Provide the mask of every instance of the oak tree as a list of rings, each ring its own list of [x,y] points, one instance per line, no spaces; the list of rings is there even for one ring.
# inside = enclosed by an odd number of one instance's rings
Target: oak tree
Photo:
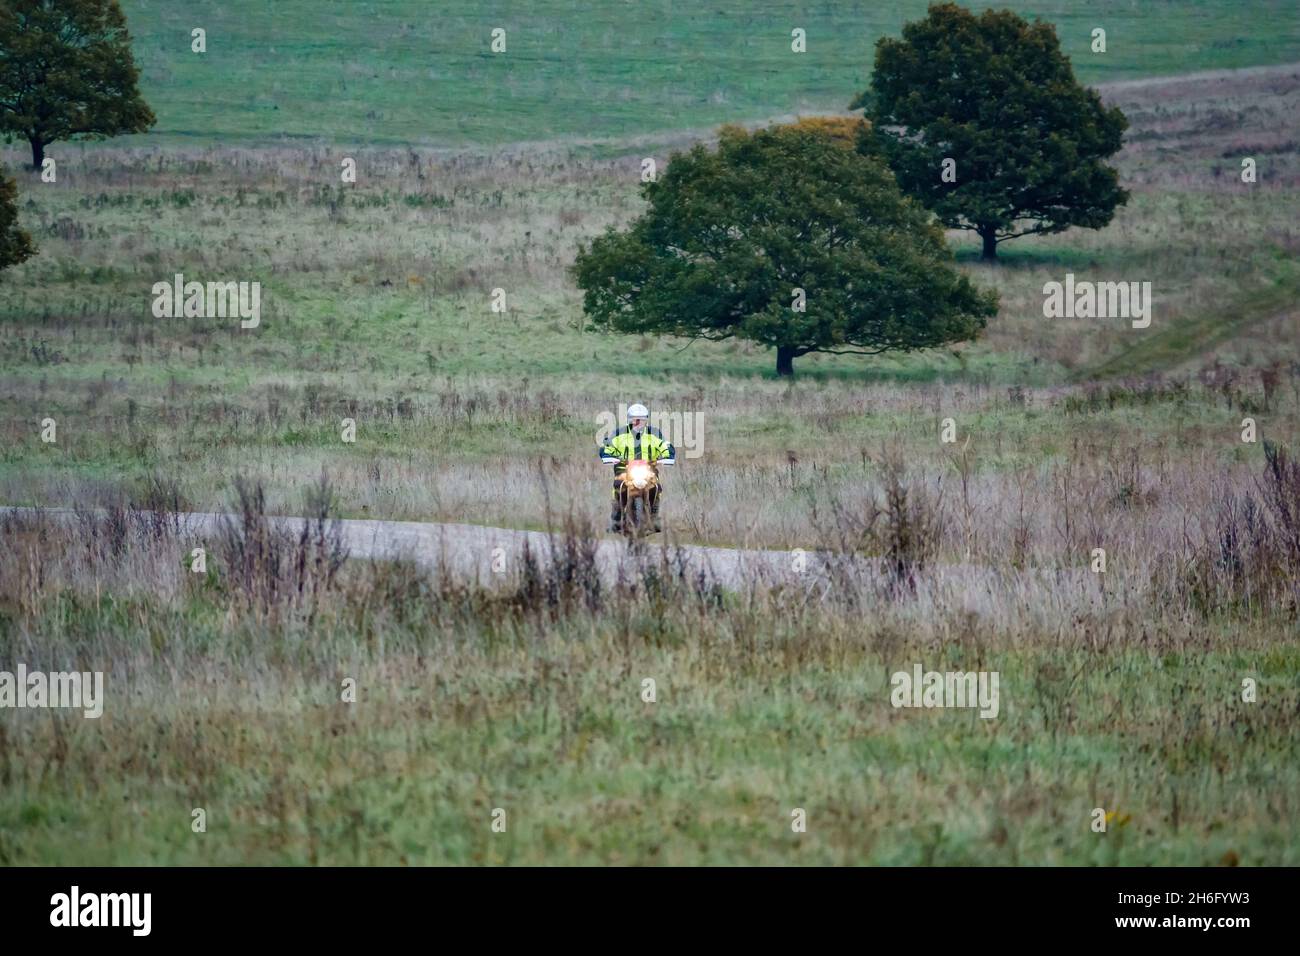
[[[982,239],[983,259],[996,259],[997,244],[1027,234],[1059,232],[1073,225],[1097,229],[1109,223],[1117,206],[1124,204],[1129,194],[1119,186],[1117,172],[1103,161],[1118,151],[1128,122],[1119,108],[1105,108],[1096,92],[1077,83],[1051,23],[1030,23],[1010,11],[988,10],[979,16],[954,4],[932,5],[924,19],[904,25],[901,39],[883,38],[877,41],[872,85],[850,105],[862,108],[872,127],[859,148],[885,158],[904,190],[934,211],[946,227],[975,231]]]
[[[41,168],[46,145],[73,137],[100,138],[126,133],[145,132],[156,120],[137,89],[139,72],[134,63],[124,16],[117,0],[5,0],[0,6],[0,130],[29,140],[34,168]]]
[[[17,226],[17,191],[14,181],[0,170],[0,269],[22,262],[34,254],[35,250],[30,235]]]
[[[658,180],[641,185],[647,208],[626,230],[611,229],[578,252],[573,271],[591,327],[627,333],[660,333],[714,341],[737,336],[775,349],[777,375],[792,375],[794,358],[814,352],[869,354],[926,348],[975,338],[996,309],[996,295],[979,290],[953,266],[941,229],[926,210],[903,195],[887,167],[817,130],[783,127],[752,132],[724,126],[716,150],[700,145],[673,156]]]

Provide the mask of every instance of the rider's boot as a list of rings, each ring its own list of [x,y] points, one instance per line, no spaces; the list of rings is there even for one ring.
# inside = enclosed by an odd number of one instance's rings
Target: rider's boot
[[[608,531],[618,533],[622,531],[622,510],[619,502],[616,497],[613,502],[609,523]]]
[[[653,495],[651,499],[651,515],[654,532],[662,532],[662,527],[659,514],[661,493]]]

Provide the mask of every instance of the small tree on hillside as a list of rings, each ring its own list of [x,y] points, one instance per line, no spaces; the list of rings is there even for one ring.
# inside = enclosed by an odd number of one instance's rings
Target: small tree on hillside
[[[988,11],[978,16],[955,4],[932,5],[925,19],[904,25],[902,39],[879,39],[870,91],[859,96],[850,107],[864,107],[873,129],[862,141],[862,150],[884,156],[904,190],[933,210],[947,227],[973,230],[983,239],[983,259],[995,259],[997,243],[1028,234],[1058,232],[1075,225],[1098,229],[1110,222],[1117,206],[1125,203],[1129,194],[1119,186],[1117,172],[1102,161],[1119,150],[1127,121],[1119,108],[1105,109],[1097,93],[1078,84],[1050,23],[1028,23],[1011,11]],[[944,160],[955,161],[945,178]]]
[[[0,130],[26,138],[31,146],[33,167],[40,168],[47,144],[73,137],[99,138],[148,130],[156,118],[140,96],[125,19],[117,0],[5,0],[0,6]]]
[[[29,234],[17,226],[17,191],[14,181],[0,170],[0,269],[19,263],[29,258],[36,252]]]
[[[821,133],[841,145],[851,149],[856,149],[860,139],[869,131],[869,124],[860,117],[838,116],[808,116],[799,118],[794,122],[780,126],[778,129]]]
[[[883,163],[852,150],[817,132],[782,127],[752,133],[726,126],[715,151],[700,145],[674,156],[659,179],[642,186],[649,208],[625,231],[610,230],[579,252],[572,272],[584,295],[584,309],[594,327],[629,333],[659,333],[714,340],[738,337],[775,348],[777,375],[792,375],[794,358],[813,352],[868,354],[925,348],[974,338],[996,311],[996,295],[978,290],[954,268],[941,231],[926,211],[903,196]]]

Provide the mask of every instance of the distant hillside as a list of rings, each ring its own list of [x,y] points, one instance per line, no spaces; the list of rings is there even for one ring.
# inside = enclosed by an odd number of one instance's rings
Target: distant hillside
[[[842,109],[868,81],[875,40],[923,14],[928,0],[838,2],[814,4],[780,0],[754,1],[496,0],[451,4],[409,0],[309,3],[302,0],[188,0],[184,3],[123,0],[143,73],[143,87],[159,118],[157,129],[139,142],[239,142],[315,138],[339,142],[469,145],[569,137],[623,137],[801,111]],[[1081,79],[1091,82],[1300,60],[1300,26],[1295,0],[1205,0],[1075,3],[1039,1],[1008,4],[1019,12],[1053,21]],[[189,38],[194,27],[206,30],[207,53],[192,53]],[[807,53],[791,53],[791,30],[806,30]],[[1106,29],[1107,53],[1091,53],[1091,32]],[[491,53],[491,32],[505,29],[506,53]]]

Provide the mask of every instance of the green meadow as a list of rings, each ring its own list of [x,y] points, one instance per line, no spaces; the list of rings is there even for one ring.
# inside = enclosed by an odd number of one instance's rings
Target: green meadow
[[[134,38],[144,92],[159,117],[158,127],[136,144],[328,143],[359,147],[407,144],[484,146],[526,141],[619,139],[794,113],[840,111],[869,81],[875,40],[924,15],[926,0],[881,4],[862,0],[811,5],[779,0],[758,5],[744,0],[622,2],[618,0],[454,3],[399,0],[329,4],[243,0],[178,4],[128,0],[123,4]],[[1080,79],[1090,83],[1300,61],[1300,27],[1290,0],[1242,4],[1233,0],[1165,0],[1079,4],[1059,1],[1009,4],[1020,14],[1053,22]],[[191,30],[207,30],[207,53],[190,53]],[[806,30],[807,53],[791,52],[791,30]],[[1092,53],[1092,30],[1106,29],[1106,53]],[[506,53],[491,53],[493,29],[505,29]]]

